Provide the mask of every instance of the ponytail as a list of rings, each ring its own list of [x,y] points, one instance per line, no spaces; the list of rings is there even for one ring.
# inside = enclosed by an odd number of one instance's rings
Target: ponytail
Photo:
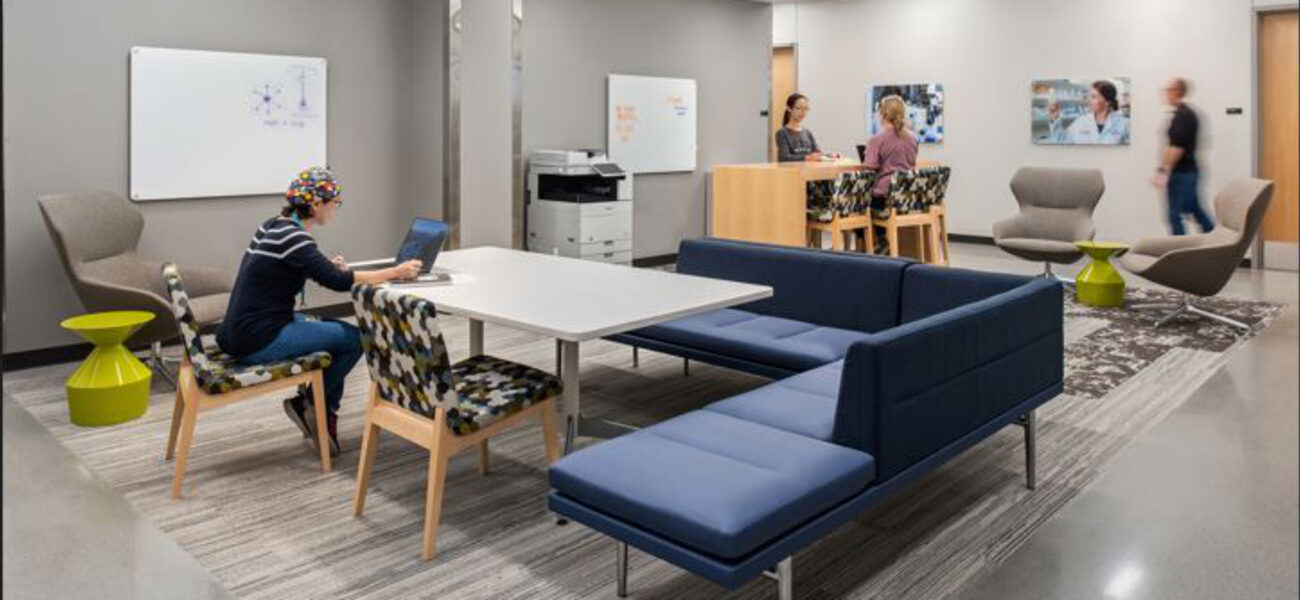
[[[906,105],[900,96],[891,94],[883,98],[880,102],[880,111],[882,120],[886,121],[891,124],[896,134],[901,137],[904,136],[907,129],[906,112]]]
[[[787,127],[791,119],[791,113],[798,101],[802,99],[806,101],[806,96],[799,93],[792,93],[787,98],[782,120],[782,127]]]

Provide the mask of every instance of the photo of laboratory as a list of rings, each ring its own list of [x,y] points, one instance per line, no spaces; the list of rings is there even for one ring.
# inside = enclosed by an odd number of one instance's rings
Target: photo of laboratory
[[[1130,138],[1130,80],[1126,76],[1095,79],[1078,78],[1034,80],[1032,84],[1032,139],[1035,144],[1050,145],[1128,145]]]
[[[942,84],[931,83],[927,84],[881,85],[873,86],[868,93],[867,113],[871,136],[883,131],[878,112],[880,99],[890,95],[898,95],[903,99],[907,110],[907,119],[912,131],[916,134],[920,143],[939,143],[943,141],[944,131],[944,88]]]

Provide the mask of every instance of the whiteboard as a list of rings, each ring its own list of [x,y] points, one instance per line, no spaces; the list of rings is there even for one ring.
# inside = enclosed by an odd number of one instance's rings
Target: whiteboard
[[[608,75],[607,150],[610,160],[632,173],[694,171],[696,167],[697,141],[697,88],[695,80],[621,75]]]
[[[307,166],[326,165],[326,59],[320,58],[136,47],[130,52],[130,158],[129,165],[130,197],[138,201],[169,199],[283,193],[296,173]]]

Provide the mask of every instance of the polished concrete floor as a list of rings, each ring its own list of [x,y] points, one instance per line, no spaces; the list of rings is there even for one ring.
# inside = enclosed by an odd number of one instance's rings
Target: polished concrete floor
[[[1181,599],[1296,598],[1298,594],[1297,393],[1298,352],[1297,312],[1294,308],[1241,350],[1185,404],[1103,468],[1105,474],[1009,557],[987,557],[990,562],[1006,561],[958,597],[965,599],[1177,598]],[[20,408],[3,399],[4,598],[229,598],[210,574],[88,470]],[[1295,304],[1300,297],[1296,273],[1239,271],[1223,294]],[[989,247],[953,244],[953,266],[1031,273],[1039,267],[1010,259]]]

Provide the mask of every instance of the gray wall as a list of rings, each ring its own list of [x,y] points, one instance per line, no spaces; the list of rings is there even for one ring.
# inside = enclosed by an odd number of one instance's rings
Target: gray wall
[[[772,16],[770,5],[734,0],[524,0],[524,47],[523,144],[525,153],[534,148],[604,148],[606,144],[606,76],[610,73],[689,78],[698,80],[699,116],[697,172],[646,175],[635,178],[635,257],[674,253],[681,238],[704,235],[706,175],[714,165],[766,161],[768,120],[759,113],[767,108]]]
[[[443,75],[445,50],[443,45],[447,19],[447,0],[411,0],[412,6],[411,24],[413,28],[411,54],[412,117],[409,124],[412,135],[408,169],[410,183],[408,217],[440,218],[442,213],[443,143],[442,135],[444,119],[443,108],[444,86]]]
[[[387,256],[411,212],[409,167],[435,179],[440,173],[412,165],[412,161],[436,165],[442,157],[409,152],[414,135],[426,140],[437,133],[409,126],[412,110],[428,110],[428,95],[441,96],[441,90],[416,77],[424,102],[413,102],[413,46],[415,28],[413,2],[435,2],[428,0],[5,0],[3,18],[5,131],[5,280],[7,300],[3,350],[13,352],[77,342],[77,338],[58,329],[59,320],[83,311],[60,265],[35,203],[39,194],[99,188],[127,193],[127,54],[134,45],[321,56],[329,58],[329,159],[346,187],[347,200],[339,221],[318,233],[323,248],[353,258]],[[282,200],[279,196],[142,203],[147,222],[140,248],[142,253],[179,262],[235,267],[257,223],[275,213]],[[315,294],[310,300],[316,303],[340,300],[332,294]]]

